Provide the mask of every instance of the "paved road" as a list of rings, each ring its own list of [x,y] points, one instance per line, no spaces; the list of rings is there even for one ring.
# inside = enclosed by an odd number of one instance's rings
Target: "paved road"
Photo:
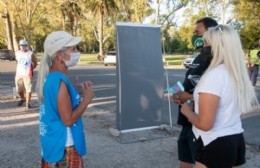
[[[115,104],[116,102],[116,71],[115,67],[105,67],[101,65],[97,66],[89,65],[81,65],[74,67],[69,71],[68,75],[72,83],[75,79],[75,76],[78,75],[79,79],[79,83],[86,80],[90,80],[94,83],[94,87],[96,98],[93,104],[101,109],[106,109],[107,105],[112,103]],[[243,120],[243,125],[245,130],[246,143],[260,146],[260,115],[254,115]],[[0,61],[0,84],[11,87],[15,86],[14,82],[15,68],[15,62],[5,61]],[[167,72],[169,79],[169,83],[173,84],[180,80],[181,82],[187,69],[179,68],[170,68]],[[172,123],[176,125],[177,119],[177,106],[171,103],[172,113],[171,111],[172,119]],[[169,123],[168,104],[167,98],[164,102],[164,107],[166,111],[165,114],[164,120]],[[260,82],[258,81],[255,88],[259,101],[260,99]],[[35,84],[36,82],[35,76],[33,80]],[[4,91],[3,89],[0,90]]]
[[[84,118],[87,119],[86,126],[87,137],[90,150],[89,149],[88,157],[84,159],[87,167],[109,167],[136,167],[140,168],[145,167],[178,167],[177,154],[177,147],[176,136],[155,141],[151,141],[142,143],[136,143],[125,145],[119,145],[108,133],[108,128],[115,126],[116,88],[116,82],[115,67],[94,66],[80,65],[69,71],[68,76],[72,82],[78,74],[80,81],[91,80],[94,84],[94,88],[97,98],[93,101],[92,106]],[[4,61],[0,61],[0,96],[1,114],[3,111],[4,117],[0,116],[0,129],[0,136],[1,134],[0,145],[1,150],[0,157],[0,168],[13,167],[19,165],[18,167],[36,167],[38,165],[40,149],[39,148],[39,143],[38,134],[38,116],[36,98],[35,92],[33,95],[34,108],[30,110],[26,110],[22,108],[16,108],[16,101],[10,100],[10,95],[14,86],[15,62]],[[247,164],[241,168],[260,167],[259,155],[260,125],[260,115],[256,115],[243,120],[243,124],[245,129],[245,138],[248,145],[247,148]],[[182,80],[186,70],[184,69],[169,69],[168,72],[170,85],[177,82],[175,81]],[[173,123],[175,124],[177,116],[176,110],[176,106],[173,105],[172,112]],[[258,85],[255,89],[259,98],[260,88]],[[168,107],[166,100],[164,107]],[[167,113],[165,119],[169,121]],[[17,159],[10,161],[11,158]],[[33,79],[34,83],[37,80]]]

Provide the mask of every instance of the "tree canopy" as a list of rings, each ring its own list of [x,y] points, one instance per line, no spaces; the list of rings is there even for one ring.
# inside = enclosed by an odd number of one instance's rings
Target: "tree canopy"
[[[67,31],[76,36],[83,36],[83,41],[80,45],[80,49],[84,52],[97,52],[102,60],[104,52],[115,48],[116,43],[115,32],[115,22],[132,22],[158,24],[162,25],[162,42],[164,43],[165,51],[169,53],[184,53],[194,50],[190,42],[194,26],[195,21],[199,18],[206,16],[212,17],[222,24],[229,24],[235,27],[240,33],[243,45],[245,49],[251,49],[256,43],[260,43],[259,39],[260,35],[260,4],[259,0],[194,0],[190,1],[186,0],[76,0],[28,0],[24,1],[18,0],[0,0],[0,25],[3,29],[0,29],[0,48],[8,48],[14,50],[18,50],[18,40],[23,39],[28,40],[31,49],[38,51],[42,51],[43,43],[46,35],[53,31],[60,30]],[[182,10],[182,16],[178,15]]]
[[[260,1],[258,0],[234,0],[234,4],[235,6],[234,11],[236,20],[239,21],[240,21],[241,26],[240,33],[244,47],[247,49],[253,49],[256,44],[260,44]]]

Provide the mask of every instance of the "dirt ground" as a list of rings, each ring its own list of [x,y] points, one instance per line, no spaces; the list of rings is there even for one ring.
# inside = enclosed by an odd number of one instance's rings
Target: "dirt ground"
[[[111,128],[115,128],[116,118],[115,111],[116,105],[113,101],[102,108],[98,108],[93,103],[86,111],[83,117],[88,150],[88,154],[84,158],[85,167],[88,168],[178,168],[177,145],[177,141],[180,128],[175,126],[169,130],[171,134],[165,130],[141,131],[141,132],[121,134],[118,139],[114,138],[110,132]],[[17,107],[18,100],[13,98],[12,92],[12,88],[9,83],[5,83],[1,77],[0,84],[0,168],[36,168],[40,167],[39,120],[38,106],[35,92],[32,96],[32,102],[33,108],[28,110],[24,107]],[[247,152],[246,156],[247,162],[242,168],[260,168],[260,150],[258,146],[247,145]],[[0,63],[0,76],[3,69],[8,73],[14,70],[14,62],[3,68],[4,64]],[[13,79],[13,76],[5,76],[5,78],[9,77]]]
[[[99,109],[93,106],[88,108],[84,115],[84,121],[88,150],[88,154],[84,158],[85,167],[92,168],[146,168],[150,167],[155,168],[174,168],[178,167],[177,150],[177,140],[179,133],[179,129],[176,125],[170,135],[164,130],[155,130],[151,132],[143,132],[141,136],[137,134],[129,136],[121,135],[119,137],[120,141],[118,141],[114,138],[108,128],[115,128],[115,104],[106,105],[106,109]],[[0,128],[0,150],[0,168],[35,168],[40,167],[40,151],[38,126],[38,110],[35,93],[34,92],[32,102],[33,108],[28,110],[24,107],[17,108],[16,103],[17,105],[18,100],[14,100],[12,96],[4,95],[0,95],[0,110],[1,108],[0,119],[1,123]],[[247,146],[247,163],[241,168],[255,168],[260,167],[260,150],[251,146]],[[2,89],[6,90],[11,89],[7,85],[4,89],[2,85]],[[152,134],[158,136],[155,138],[150,135]],[[152,137],[154,140],[147,140]]]

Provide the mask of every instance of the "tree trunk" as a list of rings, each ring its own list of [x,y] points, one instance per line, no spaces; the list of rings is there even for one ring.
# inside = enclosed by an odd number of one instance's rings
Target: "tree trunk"
[[[74,17],[74,36],[78,36],[78,21],[77,17]]]
[[[16,31],[15,30],[17,29],[17,25],[15,21],[13,21],[12,24],[12,31],[13,43],[14,51],[18,51],[19,50],[18,41],[16,40],[18,40],[16,35]]]
[[[127,21],[131,21],[131,18],[129,10],[127,6],[128,5],[126,5],[124,0],[121,0],[121,3],[125,12],[126,18],[125,16],[126,20]]]
[[[159,0],[156,0],[156,13],[155,20],[155,24],[158,24],[159,18],[159,14],[160,4]]]
[[[74,20],[73,16],[69,16],[70,24],[70,32],[73,36],[74,34]]]
[[[98,58],[99,60],[103,60],[104,58],[103,43],[103,14],[104,16],[103,5],[100,9],[100,16],[99,31],[99,54]]]
[[[63,31],[66,31],[66,17],[67,16],[63,15]]]
[[[6,22],[6,26],[7,40],[7,48],[13,51],[14,51],[12,40],[12,30],[11,23],[10,19],[9,12],[7,11],[4,18],[5,18]]]

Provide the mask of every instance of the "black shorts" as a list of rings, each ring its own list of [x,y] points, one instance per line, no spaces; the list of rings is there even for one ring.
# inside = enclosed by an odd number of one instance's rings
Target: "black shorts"
[[[192,127],[187,127],[183,126],[181,131],[180,134],[178,141],[178,156],[179,160],[183,162],[190,163],[194,164],[195,162],[196,144],[195,136],[194,135],[192,131]]]
[[[196,161],[197,161],[205,165],[209,168],[232,168],[233,166],[237,166],[241,165],[245,163],[245,143],[244,138],[242,133],[238,134],[221,137],[218,138],[206,146],[204,146],[202,141],[200,137],[196,144]]]

